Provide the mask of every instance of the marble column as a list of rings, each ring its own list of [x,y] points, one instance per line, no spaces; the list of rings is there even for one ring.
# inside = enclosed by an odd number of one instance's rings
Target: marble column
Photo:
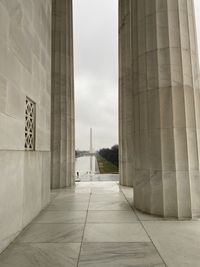
[[[132,137],[133,129],[133,105],[132,101],[133,97],[132,76],[132,64],[131,55],[132,51],[131,46],[131,8],[131,0],[124,0],[119,2],[119,66],[120,64],[119,73],[119,157],[120,179],[120,184],[126,186],[133,186],[134,167],[133,136]]]
[[[132,85],[133,95],[132,102],[134,106],[133,120],[134,128],[131,134],[134,145],[135,173],[133,181],[134,191],[134,203],[136,208],[147,213],[168,217],[187,218],[192,218],[200,216],[200,168],[199,164],[200,142],[200,99],[198,54],[195,23],[194,6],[193,0],[132,0],[129,6],[131,15],[132,65]],[[130,42],[130,36],[125,36],[126,40]],[[122,115],[128,107],[124,105]],[[121,4],[126,5],[124,0],[120,0]],[[127,51],[121,51],[125,57]],[[125,84],[121,91],[126,89]],[[126,20],[130,20],[127,16]]]
[[[73,67],[73,42],[72,9],[72,0],[53,0],[52,7],[52,127],[51,144],[52,156],[51,179],[52,188],[62,188],[68,186],[72,186],[74,183],[74,166],[75,158],[74,135],[74,100]]]

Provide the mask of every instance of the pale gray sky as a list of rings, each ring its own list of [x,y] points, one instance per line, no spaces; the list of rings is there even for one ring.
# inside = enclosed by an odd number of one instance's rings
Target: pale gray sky
[[[89,149],[89,132],[91,126],[93,129],[94,149],[111,146],[118,143],[118,0],[73,0],[74,10],[74,40],[75,62],[75,91],[76,125],[76,148],[83,149]],[[195,0],[198,38],[200,47],[200,0]]]
[[[89,149],[89,138],[90,126],[93,130],[94,148],[98,149],[102,147],[110,147],[118,142],[118,46],[118,0],[74,0],[74,40],[75,62],[75,83],[76,127],[76,148],[83,149]]]

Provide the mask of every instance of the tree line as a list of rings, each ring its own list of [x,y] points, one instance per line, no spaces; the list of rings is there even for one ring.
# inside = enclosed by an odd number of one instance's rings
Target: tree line
[[[115,145],[110,148],[103,148],[98,151],[99,155],[105,159],[118,167],[119,165],[119,161],[118,156],[119,158],[119,152],[118,145]]]

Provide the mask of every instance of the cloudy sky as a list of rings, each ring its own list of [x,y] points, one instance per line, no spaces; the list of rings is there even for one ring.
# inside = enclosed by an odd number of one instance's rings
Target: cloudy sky
[[[74,0],[74,40],[75,62],[75,91],[76,125],[76,149],[89,149],[89,138],[90,126],[93,130],[94,148],[97,149],[104,147],[110,147],[118,142],[118,0]],[[200,42],[200,0],[195,0],[198,37]]]

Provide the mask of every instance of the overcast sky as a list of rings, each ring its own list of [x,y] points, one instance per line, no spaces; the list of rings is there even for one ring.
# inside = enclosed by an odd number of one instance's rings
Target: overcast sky
[[[73,0],[74,10],[74,35],[75,69],[75,99],[76,121],[76,149],[89,149],[89,137],[90,127],[93,127],[93,136],[94,148],[97,149],[104,147],[110,147],[118,142],[118,0]],[[195,0],[198,37],[200,45],[200,0]]]

